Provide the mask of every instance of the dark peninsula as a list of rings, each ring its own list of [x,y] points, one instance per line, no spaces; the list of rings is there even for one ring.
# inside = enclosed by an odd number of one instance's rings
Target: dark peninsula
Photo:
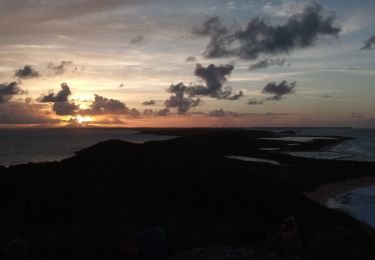
[[[375,163],[300,158],[260,148],[278,148],[282,151],[317,151],[325,147],[334,145],[348,139],[340,137],[321,139],[308,142],[281,141],[261,138],[271,138],[280,136],[268,131],[236,129],[172,129],[152,130],[143,129],[142,132],[181,136],[167,141],[154,141],[143,144],[135,144],[117,140],[103,142],[77,152],[76,156],[58,162],[34,163],[0,168],[0,198],[1,202],[0,227],[0,255],[5,257],[9,240],[20,239],[27,244],[27,254],[30,259],[121,259],[120,248],[124,241],[145,227],[158,226],[165,230],[171,256],[182,251],[195,248],[225,246],[266,251],[283,257],[279,247],[273,242],[281,223],[291,215],[295,218],[301,237],[301,248],[296,255],[301,259],[375,259],[375,233],[373,229],[342,212],[329,209],[305,196],[304,192],[312,191],[322,184],[366,176],[375,176]],[[250,162],[227,158],[227,155],[247,156],[277,161],[280,165],[257,162]]]

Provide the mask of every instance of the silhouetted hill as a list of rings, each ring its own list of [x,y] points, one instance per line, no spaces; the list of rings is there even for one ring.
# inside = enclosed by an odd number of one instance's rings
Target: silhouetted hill
[[[295,216],[303,241],[303,253],[307,259],[375,259],[374,231],[344,213],[328,209],[305,197],[301,192],[312,189],[322,183],[363,176],[375,176],[374,163],[351,162],[305,159],[267,151],[260,151],[262,147],[278,147],[289,150],[288,142],[259,139],[276,135],[272,133],[263,131],[226,130],[216,131],[212,129],[201,132],[195,130],[173,140],[148,142],[144,144],[134,144],[116,140],[107,141],[79,151],[76,156],[57,162],[19,165],[0,169],[0,201],[2,206],[0,244],[4,252],[9,239],[20,238],[28,243],[29,253],[33,258],[78,259],[118,259],[120,247],[123,241],[145,227],[160,226],[166,230],[171,252],[197,247],[220,245],[266,248],[286,217]],[[241,161],[224,157],[229,154],[260,157],[277,160],[286,166]],[[298,144],[298,149],[317,149],[345,140],[338,138]]]

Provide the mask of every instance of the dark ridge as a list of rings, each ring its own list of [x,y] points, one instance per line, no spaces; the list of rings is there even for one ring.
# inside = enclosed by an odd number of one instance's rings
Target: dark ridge
[[[375,164],[349,161],[319,160],[300,158],[268,151],[260,151],[260,147],[279,147],[286,149],[289,142],[258,139],[262,137],[274,137],[279,135],[270,132],[233,129],[216,131],[212,129],[192,130],[175,139],[136,144],[115,140],[106,141],[80,151],[75,156],[59,162],[17,165],[7,168],[0,168],[0,202],[2,206],[0,217],[0,254],[4,255],[9,241],[17,238],[26,241],[30,258],[41,259],[120,259],[120,248],[124,241],[145,227],[160,226],[166,231],[171,255],[182,250],[220,245],[249,248],[261,248],[279,253],[274,248],[269,247],[270,239],[278,232],[280,224],[289,216],[295,216],[303,242],[302,259],[375,259],[375,234],[373,230],[346,214],[326,208],[304,196],[301,192],[315,188],[319,184],[363,176],[375,176]],[[229,154],[260,157],[279,161],[287,166],[279,166],[262,163],[248,162],[225,158]],[[302,143],[298,149],[319,149],[346,139],[334,139]]]

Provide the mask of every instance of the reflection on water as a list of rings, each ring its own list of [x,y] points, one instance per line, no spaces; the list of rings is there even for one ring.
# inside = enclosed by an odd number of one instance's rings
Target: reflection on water
[[[337,138],[327,137],[321,137],[303,136],[288,136],[284,137],[266,138],[259,138],[257,139],[268,140],[285,141],[303,142],[310,142],[316,140],[328,139],[329,140],[334,140]]]
[[[276,165],[281,165],[278,161],[267,159],[254,157],[240,156],[229,155],[224,157],[234,159],[245,161],[256,162],[266,163]]]
[[[350,157],[350,155],[346,154],[339,153],[333,152],[308,152],[302,151],[304,152],[297,151],[295,152],[284,152],[282,153],[294,156],[307,158],[324,159],[342,159]]]
[[[60,160],[74,155],[75,152],[103,141],[116,139],[136,143],[142,143],[155,140],[167,140],[175,137],[168,136],[164,136],[140,134],[135,131],[120,129],[0,129],[0,165],[11,165],[32,162],[40,162]]]

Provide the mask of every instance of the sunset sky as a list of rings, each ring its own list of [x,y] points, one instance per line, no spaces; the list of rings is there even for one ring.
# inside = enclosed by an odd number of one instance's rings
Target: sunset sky
[[[316,1],[206,0],[175,1],[165,0],[0,0],[0,127],[25,126],[110,126],[141,127],[169,126],[173,127],[200,126],[338,126],[375,127],[375,0]]]

